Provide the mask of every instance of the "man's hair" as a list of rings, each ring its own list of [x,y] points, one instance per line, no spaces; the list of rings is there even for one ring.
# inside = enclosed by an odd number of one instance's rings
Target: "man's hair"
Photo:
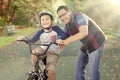
[[[63,6],[59,6],[57,10],[57,14],[59,10],[60,11],[62,9],[67,10],[65,11],[69,11],[69,8],[67,6],[61,5]]]
[[[51,20],[53,20],[53,16],[52,13],[51,13],[48,11],[42,11],[39,15],[39,19],[41,22],[41,17],[45,15],[46,15],[50,16]]]

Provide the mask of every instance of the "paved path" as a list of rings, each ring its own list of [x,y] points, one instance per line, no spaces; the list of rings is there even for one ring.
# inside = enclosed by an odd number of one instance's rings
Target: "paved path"
[[[25,80],[26,76],[24,74],[25,72],[31,70],[31,66],[30,68],[31,64],[29,50],[28,45],[22,42],[22,43],[13,42],[13,43],[5,47],[0,49],[0,80]],[[68,53],[67,51],[66,55],[67,57],[69,54],[76,55],[72,53],[72,51],[70,52]],[[71,50],[75,50],[74,48]],[[65,50],[66,53],[67,50]],[[70,45],[69,48],[71,47]],[[65,54],[64,55],[65,57]]]
[[[26,80],[26,76],[24,74],[26,71],[31,70],[30,67],[31,66],[30,57],[28,46],[27,44],[23,43],[19,43],[13,42],[12,44],[0,49],[0,80]],[[112,43],[108,41],[106,44],[107,44],[105,51],[103,55],[103,59],[102,59],[100,68],[101,70],[101,79],[104,80],[120,80],[120,76],[118,76],[120,73],[120,53],[120,45],[116,44],[114,44],[115,40],[114,42],[115,38],[113,43]],[[74,66],[74,60],[71,59],[75,59],[76,55],[77,54],[74,54],[77,49],[74,46],[78,45],[76,44],[70,46],[64,50],[62,55],[65,57],[61,57],[58,66],[58,74],[60,74],[62,75],[57,77],[60,79],[66,76],[67,79],[65,80],[73,80],[74,78],[73,72],[67,72],[69,71],[73,71],[73,67],[71,66]],[[66,72],[65,75],[61,72],[62,70]],[[72,70],[67,70],[70,66]],[[118,40],[119,42],[119,39]]]
[[[18,43],[14,42],[14,43],[5,47],[1,49],[0,50],[0,80],[19,80],[17,79],[21,80],[25,80],[25,74],[24,76],[25,71],[29,70],[27,69],[30,62],[30,58],[29,60],[30,56],[29,58],[30,55],[26,53],[28,53],[30,52],[26,49],[28,48],[26,44],[23,43],[23,44]]]

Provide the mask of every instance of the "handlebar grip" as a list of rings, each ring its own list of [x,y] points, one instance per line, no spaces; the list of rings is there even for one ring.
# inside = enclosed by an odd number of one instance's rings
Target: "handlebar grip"
[[[28,41],[28,39],[23,39],[25,40],[16,40],[19,42],[23,42],[27,43]]]
[[[58,45],[58,43],[54,42],[50,44],[54,44]]]

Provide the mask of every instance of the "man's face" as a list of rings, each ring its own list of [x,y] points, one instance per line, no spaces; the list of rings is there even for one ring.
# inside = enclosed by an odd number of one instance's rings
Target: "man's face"
[[[68,24],[70,22],[71,16],[71,12],[64,10],[66,9],[62,9],[57,12],[59,13],[57,13],[59,18],[63,23]]]

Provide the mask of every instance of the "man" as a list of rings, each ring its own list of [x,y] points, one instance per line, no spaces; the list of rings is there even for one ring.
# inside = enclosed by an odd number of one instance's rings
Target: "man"
[[[66,24],[65,29],[65,31],[68,36],[68,38],[64,40],[58,42],[58,44],[65,45],[67,45],[75,41],[80,40],[82,43],[82,45],[76,61],[76,80],[85,80],[85,70],[86,66],[88,63],[89,61],[90,79],[91,80],[100,80],[99,66],[101,57],[103,52],[104,44],[104,43],[106,39],[104,32],[100,29],[100,28],[94,21],[84,14],[80,12],[76,13],[72,13],[71,10],[67,9],[69,8],[65,6],[60,6],[57,10],[57,14],[59,18],[62,22]]]

